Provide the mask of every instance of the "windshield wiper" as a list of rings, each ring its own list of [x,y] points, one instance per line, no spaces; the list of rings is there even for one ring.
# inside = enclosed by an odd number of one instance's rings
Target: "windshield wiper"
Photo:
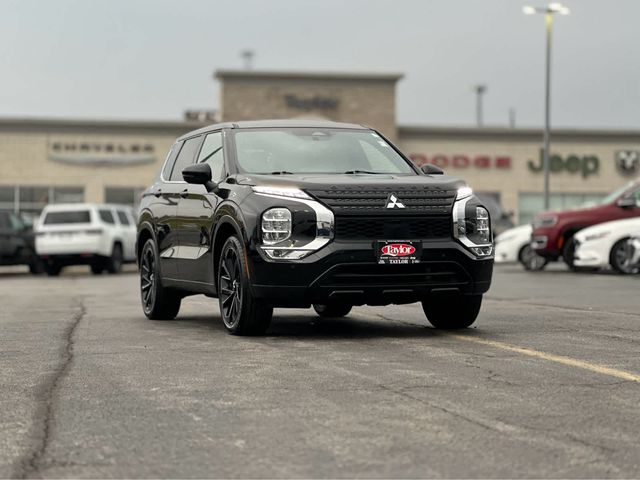
[[[349,170],[342,173],[347,174],[382,174],[379,172],[370,171],[364,170],[360,170],[356,169],[354,170]]]
[[[269,175],[282,175],[287,174],[287,175],[291,174],[292,175],[293,173],[289,171],[287,171],[281,170],[283,171],[278,171],[270,172]]]

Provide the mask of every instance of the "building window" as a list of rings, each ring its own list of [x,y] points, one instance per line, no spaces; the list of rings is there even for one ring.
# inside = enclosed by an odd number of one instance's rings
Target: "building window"
[[[126,205],[137,207],[140,201],[140,197],[145,188],[143,187],[105,187],[105,202],[108,203]]]
[[[49,203],[80,203],[84,201],[84,187],[56,186],[28,186],[4,185],[0,187],[0,210],[11,210],[17,213],[21,213],[26,220],[33,221],[40,214],[45,205]]]
[[[596,204],[604,198],[606,194],[584,193],[550,193],[550,210],[561,210],[578,207],[590,204]],[[519,193],[519,201],[518,216],[519,224],[531,223],[535,215],[544,211],[544,195],[541,193]]]

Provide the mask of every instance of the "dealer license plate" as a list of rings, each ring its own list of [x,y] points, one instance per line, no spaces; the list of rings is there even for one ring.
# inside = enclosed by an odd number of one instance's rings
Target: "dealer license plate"
[[[377,241],[374,247],[378,264],[411,264],[420,262],[422,244],[418,241],[396,240],[386,240],[382,241]]]

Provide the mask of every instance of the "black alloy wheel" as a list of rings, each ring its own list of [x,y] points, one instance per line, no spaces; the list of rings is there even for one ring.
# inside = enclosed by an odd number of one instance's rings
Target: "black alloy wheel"
[[[140,285],[141,301],[144,313],[149,319],[158,320],[170,320],[175,318],[179,311],[181,303],[181,297],[173,291],[162,287],[159,270],[157,250],[153,239],[148,239],[144,246],[140,262]]]
[[[442,294],[428,298],[422,301],[423,310],[428,320],[435,328],[447,330],[453,330],[466,328],[473,324],[479,313],[482,302],[483,295]]]
[[[220,312],[225,326],[229,333],[236,335],[261,335],[265,333],[269,326],[272,316],[273,308],[261,300],[254,297],[250,289],[247,271],[248,271],[242,243],[234,236],[230,236],[223,246],[218,267],[218,290]]]
[[[640,272],[640,265],[633,263],[633,260],[636,252],[633,243],[630,238],[624,238],[615,243],[610,252],[610,263],[613,269],[618,272],[624,274],[634,274]]]
[[[531,271],[539,271],[544,269],[548,262],[547,259],[537,254],[535,250],[528,244],[521,248],[519,253],[518,258],[520,262],[526,270]]]
[[[111,256],[107,261],[106,270],[107,268],[108,273],[113,274],[120,273],[122,269],[123,259],[123,255],[122,246],[119,244],[115,244],[113,247]]]

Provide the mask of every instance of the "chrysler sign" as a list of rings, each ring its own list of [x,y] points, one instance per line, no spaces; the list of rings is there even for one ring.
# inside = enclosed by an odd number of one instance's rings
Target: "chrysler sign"
[[[151,163],[155,162],[155,150],[153,145],[148,143],[124,142],[86,141],[81,142],[65,141],[52,141],[49,146],[49,157],[51,161],[89,166],[124,166]]]

